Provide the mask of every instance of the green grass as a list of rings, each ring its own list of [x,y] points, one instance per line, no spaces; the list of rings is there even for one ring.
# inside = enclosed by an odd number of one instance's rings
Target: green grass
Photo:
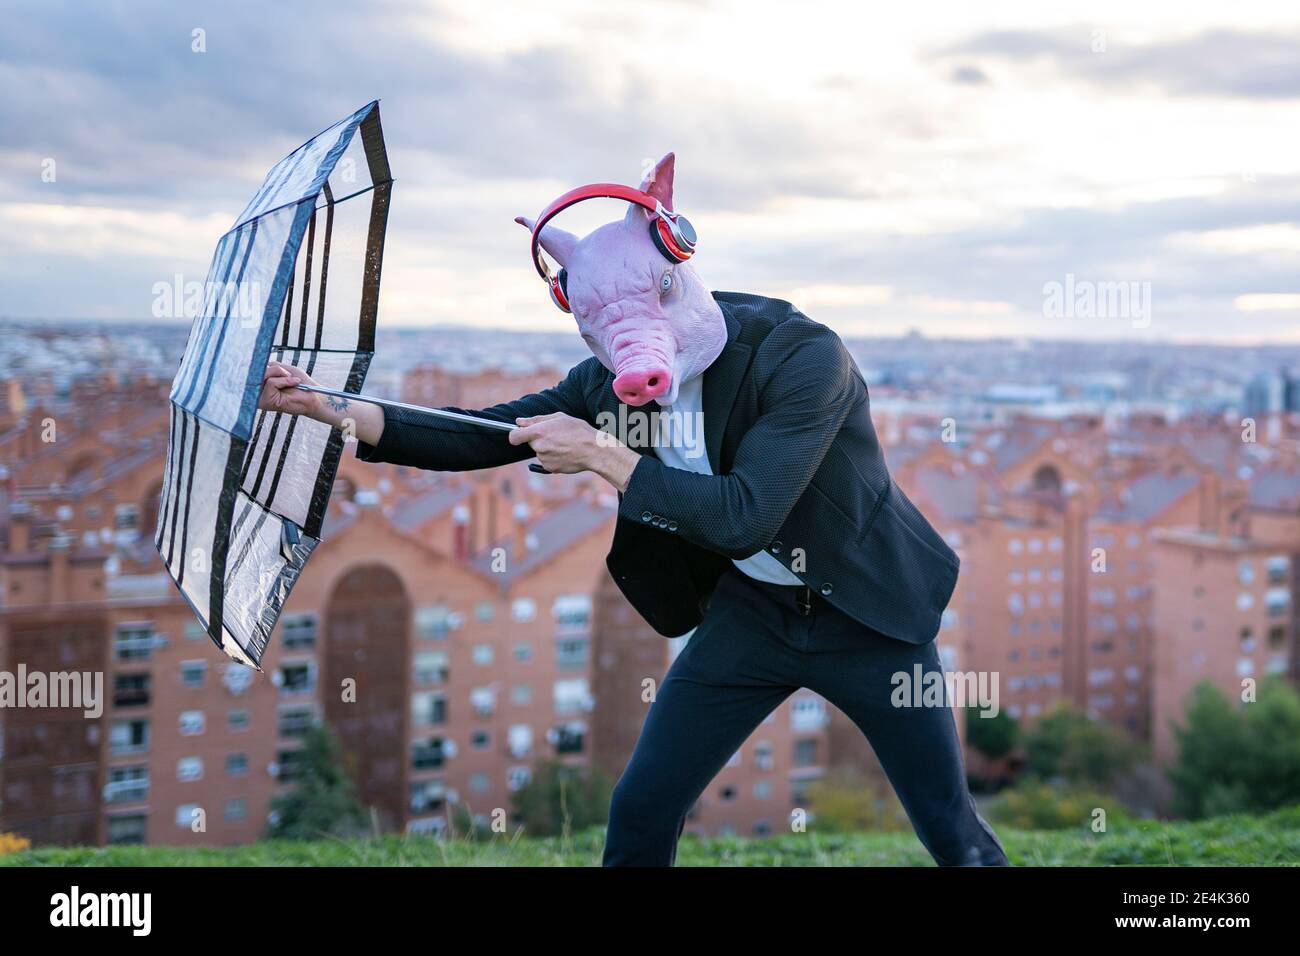
[[[604,834],[597,828],[568,838],[531,839],[521,836],[440,840],[419,836],[392,836],[352,841],[329,839],[306,842],[268,841],[232,848],[115,847],[35,849],[0,857],[0,866],[582,866],[598,865]],[[1085,831],[999,831],[1014,864],[1046,866],[1201,865],[1300,865],[1300,806],[1263,816],[1227,816],[1193,823],[1146,821],[1116,826],[1103,835]],[[911,833],[818,834],[812,831],[762,840],[741,838],[683,839],[677,864],[688,866],[930,866],[929,856]]]

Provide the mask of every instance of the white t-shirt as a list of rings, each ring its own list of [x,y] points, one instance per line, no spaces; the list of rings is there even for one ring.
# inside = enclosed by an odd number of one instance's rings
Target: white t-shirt
[[[680,384],[677,400],[672,406],[661,406],[664,414],[670,416],[666,425],[661,421],[655,451],[660,461],[668,466],[700,474],[713,474],[706,450],[702,410],[702,374]],[[790,585],[802,585],[802,581],[770,554],[761,550],[748,558],[732,560],[739,570],[753,579],[773,584]]]

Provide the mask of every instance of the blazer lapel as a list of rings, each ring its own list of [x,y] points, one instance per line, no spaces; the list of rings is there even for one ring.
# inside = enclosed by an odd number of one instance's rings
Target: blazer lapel
[[[718,357],[704,372],[702,400],[707,455],[713,472],[718,474],[722,442],[737,396],[750,362],[752,349],[738,340],[741,324],[731,313],[727,305],[719,302],[727,327],[727,343]]]

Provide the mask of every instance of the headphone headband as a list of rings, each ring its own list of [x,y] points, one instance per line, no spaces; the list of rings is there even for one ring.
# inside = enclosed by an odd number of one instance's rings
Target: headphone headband
[[[683,261],[694,253],[695,235],[688,221],[669,210],[656,198],[642,190],[616,183],[597,183],[577,187],[565,193],[548,205],[539,216],[531,233],[531,253],[537,273],[549,283],[553,283],[553,278],[541,252],[539,236],[542,229],[552,217],[573,205],[591,198],[617,198],[645,208],[657,219],[677,247],[672,257]]]

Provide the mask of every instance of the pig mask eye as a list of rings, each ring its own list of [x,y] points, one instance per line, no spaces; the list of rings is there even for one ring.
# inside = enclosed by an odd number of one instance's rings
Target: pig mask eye
[[[667,270],[663,274],[660,281],[660,293],[661,297],[667,295],[673,287],[674,281],[673,275],[671,270]]]

